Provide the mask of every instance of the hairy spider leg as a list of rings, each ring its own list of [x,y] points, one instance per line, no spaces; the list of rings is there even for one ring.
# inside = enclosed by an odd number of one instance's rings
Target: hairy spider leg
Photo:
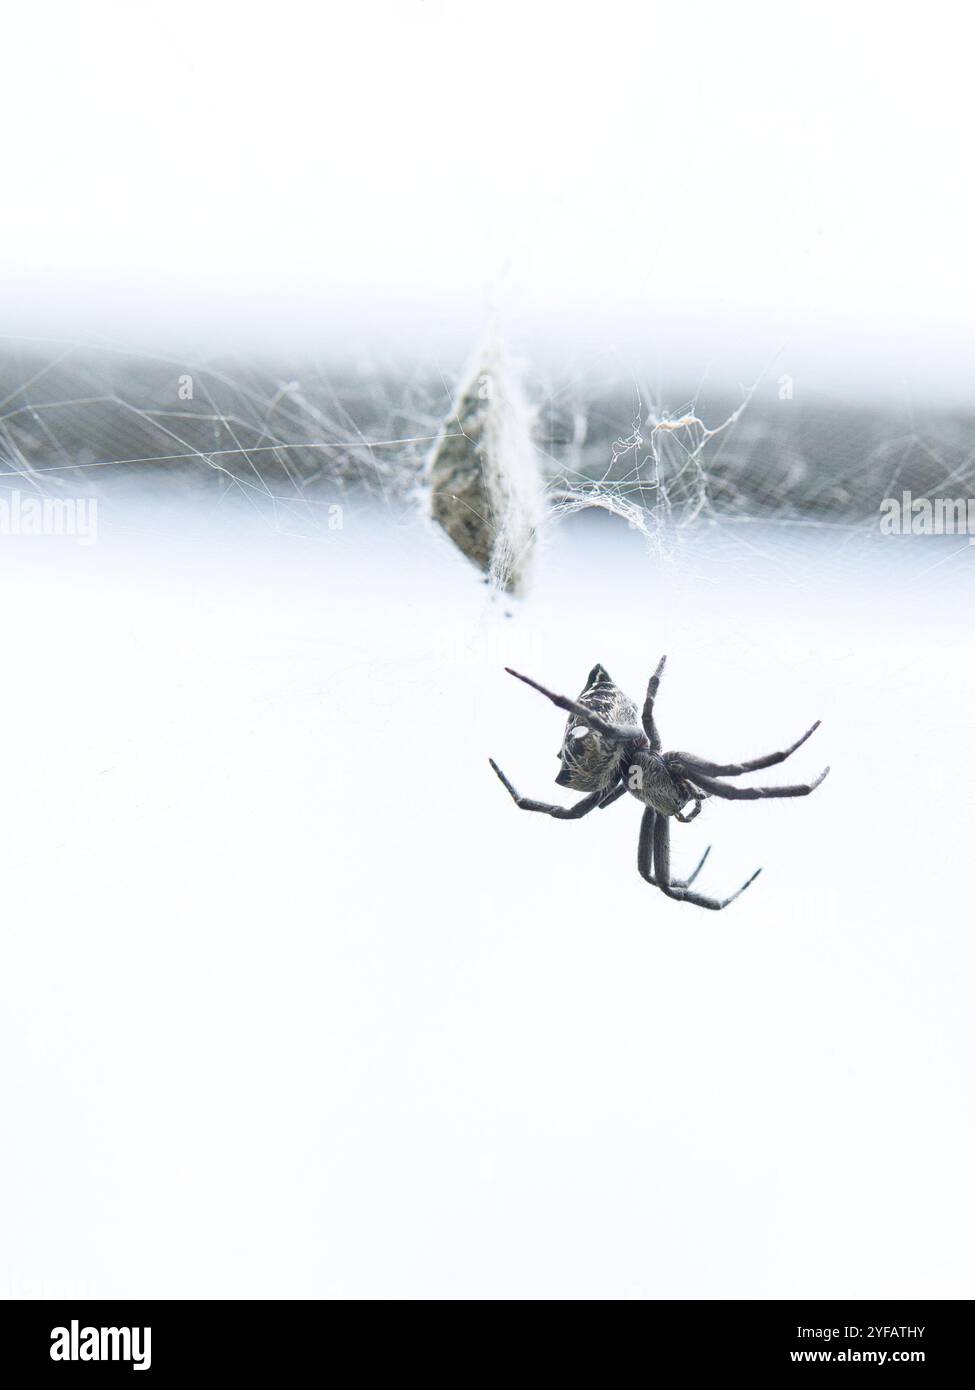
[[[696,771],[709,776],[733,776],[770,767],[782,762],[790,756],[820,727],[821,721],[817,720],[802,736],[786,749],[739,763],[718,764],[692,754],[681,751],[667,754],[668,760],[673,759],[689,772]]]
[[[612,804],[626,793],[627,789],[625,782],[620,782],[613,788],[608,791],[603,793],[603,799],[600,803],[600,809],[605,809]]]
[[[642,819],[638,853],[638,867],[642,876],[669,897],[711,910],[721,910],[735,900],[757,877],[761,870],[757,870],[736,892],[723,900],[689,891],[688,886],[696,874],[685,882],[670,879],[670,833],[669,818],[647,808]]]
[[[655,822],[658,818],[657,813],[648,806],[644,812],[641,824],[638,852],[638,867],[642,877],[653,886],[662,887],[652,872],[653,866],[653,839]],[[670,886],[677,889],[686,889],[694,882],[711,852],[710,844],[705,850],[699,862],[687,879],[673,881]]]
[[[827,766],[813,782],[773,787],[738,787],[710,778],[691,769],[686,770],[685,776],[694,784],[716,796],[727,799],[756,799],[794,797],[808,795],[820,785],[831,769]]]
[[[558,819],[569,820],[579,819],[593,810],[603,802],[607,794],[607,789],[603,788],[589,794],[570,807],[566,807],[522,797],[492,758],[488,760],[491,766],[519,808],[525,810],[544,813]]]
[[[569,698],[552,692],[530,678],[506,666],[507,672],[545,696],[558,707],[575,716],[584,724],[611,742],[630,742],[636,739],[643,740],[642,730],[636,726],[617,725],[606,720],[588,708]]]
[[[667,659],[665,654],[660,660],[656,669],[649,681],[642,713],[642,724],[653,751],[660,751],[662,746],[660,736],[656,728],[653,716],[654,703],[659,687],[660,681]]]

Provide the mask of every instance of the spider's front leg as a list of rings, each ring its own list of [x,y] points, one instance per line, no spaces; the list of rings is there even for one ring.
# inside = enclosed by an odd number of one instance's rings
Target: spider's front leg
[[[569,808],[523,797],[519,794],[493,759],[489,759],[490,765],[517,805],[521,809],[544,813],[558,819],[572,820],[583,817],[607,799],[612,788],[603,788],[586,796]]]
[[[642,818],[638,851],[638,869],[644,879],[654,887],[663,887],[653,873],[654,829],[658,815],[652,808],[647,807]],[[712,846],[708,845],[697,865],[687,879],[672,881],[671,886],[678,889],[686,889],[695,881],[710,853]]]
[[[698,870],[687,881],[672,880],[670,874],[670,839],[669,818],[647,807],[642,820],[638,856],[638,866],[643,877],[671,898],[712,910],[721,910],[733,901],[751,884],[761,871],[757,870],[736,892],[724,899],[713,898],[688,890]]]

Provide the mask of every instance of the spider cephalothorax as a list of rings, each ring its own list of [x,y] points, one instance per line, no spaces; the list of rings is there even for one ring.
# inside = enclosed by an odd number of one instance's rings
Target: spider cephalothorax
[[[819,720],[788,749],[740,763],[721,765],[685,752],[663,752],[652,711],[665,661],[663,657],[650,680],[639,724],[635,705],[617,688],[601,665],[595,665],[577,702],[556,694],[508,667],[508,672],[540,692],[570,715],[560,755],[562,766],[557,783],[590,793],[569,809],[521,797],[492,759],[490,764],[519,807],[564,819],[579,819],[597,807],[606,807],[628,791],[644,805],[638,851],[638,868],[643,877],[670,897],[709,909],[723,909],[754,881],[760,869],[727,899],[712,898],[689,890],[707,857],[708,849],[687,880],[671,879],[669,818],[687,822],[699,813],[703,799],[711,795],[727,799],[754,799],[808,795],[828,774],[828,766],[813,782],[776,787],[757,787],[730,785],[722,779],[773,766],[787,759],[819,726]]]
[[[626,789],[647,806],[664,815],[672,815],[681,822],[690,821],[700,812],[702,800],[708,793],[696,791],[687,779],[674,771],[669,765],[664,755],[649,748],[637,747],[622,764],[621,773]],[[688,814],[684,814],[685,809],[693,801],[696,807]]]

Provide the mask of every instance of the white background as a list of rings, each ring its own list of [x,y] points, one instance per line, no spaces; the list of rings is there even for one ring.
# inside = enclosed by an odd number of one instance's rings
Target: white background
[[[459,558],[411,517],[349,506],[345,530],[278,534],[240,507],[102,495],[98,545],[3,536],[3,947],[0,974],[0,1290],[8,1294],[218,1296],[973,1296],[971,603],[975,553],[962,542],[855,542],[845,533],[702,532],[666,564],[621,525],[582,520],[553,533],[530,599],[509,620]],[[409,5],[33,5],[5,18],[3,289],[7,341],[260,349],[453,364],[493,319],[517,350],[628,371],[651,367],[749,381],[782,344],[799,389],[964,400],[971,374],[969,63],[959,10],[930,4],[907,24],[879,6]],[[714,806],[674,839],[678,866],[715,842],[701,886],[723,893],[763,863],[766,872],[726,914],[699,913],[648,889],[635,872],[638,813],[630,801],[568,826],[518,813],[488,769],[493,754],[524,792],[553,795],[560,717],[501,671],[507,662],[572,692],[598,659],[636,696],[663,649],[671,656],[659,713],[666,741],[716,757],[745,757],[783,744],[820,716],[824,727],[794,760],[796,774],[835,769],[811,799]]]
[[[13,1292],[185,1296],[972,1296],[974,1142],[971,1009],[972,656],[966,620],[975,582],[975,550],[962,543],[879,539],[864,554],[831,538],[797,547],[750,529],[746,541],[705,532],[671,562],[653,561],[622,523],[580,520],[553,533],[532,598],[509,619],[447,545],[425,530],[351,507],[343,528],[309,540],[275,535],[242,508],[214,514],[158,502],[136,512],[103,500],[98,545],[8,538],[0,550],[11,663],[3,686],[5,919],[1,992],[3,1274]],[[713,842],[701,888],[724,894],[765,866],[744,897],[718,915],[664,899],[635,870],[639,812],[631,798],[575,824],[519,813],[489,769],[492,754],[524,793],[571,802],[554,784],[562,716],[501,670],[508,663],[573,692],[597,658],[637,697],[663,649],[671,658],[658,708],[665,744],[725,759],[772,751],[820,717],[824,726],[770,782],[834,770],[808,800],[709,804],[691,827],[674,827],[674,865],[687,868]]]
[[[967,399],[972,378],[971,167],[967,16],[954,5],[934,3],[909,16],[875,4],[438,3],[297,4],[284,0],[266,11],[213,3],[21,5],[5,21],[4,121],[7,203],[0,233],[6,332],[184,346],[340,353],[351,343],[413,362],[421,352],[453,358],[494,318],[510,340],[588,366],[676,371],[750,381],[779,348],[806,388]]]

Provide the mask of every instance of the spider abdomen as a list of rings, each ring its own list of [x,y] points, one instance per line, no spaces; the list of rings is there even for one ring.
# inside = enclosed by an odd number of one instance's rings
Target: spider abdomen
[[[590,792],[616,785],[621,757],[620,745],[606,740],[597,732],[581,725],[577,717],[571,716],[567,722],[562,747],[559,754],[562,767],[555,780],[558,785],[585,792]],[[577,703],[615,723],[634,724],[637,718],[636,707],[612,680],[599,663],[589,672],[586,685]]]

